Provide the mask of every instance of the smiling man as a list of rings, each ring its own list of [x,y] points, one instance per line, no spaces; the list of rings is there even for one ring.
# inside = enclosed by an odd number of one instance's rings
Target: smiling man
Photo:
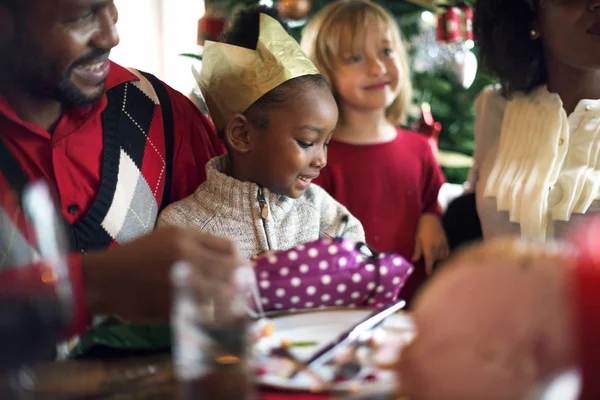
[[[88,326],[90,314],[116,314],[132,322],[166,321],[170,305],[168,272],[175,261],[186,260],[205,269],[206,274],[225,279],[233,268],[240,264],[235,247],[229,242],[191,230],[178,229],[154,230],[157,214],[166,205],[190,194],[205,178],[205,165],[208,159],[221,154],[222,150],[212,125],[189,100],[152,76],[124,68],[109,61],[110,50],[120,42],[116,28],[118,13],[113,0],[0,0],[0,229],[22,226],[22,215],[10,204],[8,192],[19,192],[29,181],[46,180],[56,194],[60,212],[66,223],[71,250],[70,269],[76,303],[76,320],[71,333],[80,333]],[[26,233],[19,229],[9,243],[3,243],[0,234],[0,269],[11,266],[11,253],[29,254],[36,251]]]
[[[12,68],[14,84],[26,88],[32,95],[51,100],[58,100],[67,105],[81,106],[99,100],[104,92],[105,82],[110,70],[108,59],[111,49],[118,44],[119,39],[115,26],[118,16],[116,8],[112,2],[55,2],[46,2],[40,3],[25,1],[19,5],[20,10],[13,14],[12,25],[14,36],[5,49],[11,52],[5,60],[6,65]]]

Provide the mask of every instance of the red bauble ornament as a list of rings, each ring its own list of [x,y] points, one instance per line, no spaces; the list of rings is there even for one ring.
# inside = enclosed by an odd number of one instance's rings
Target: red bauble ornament
[[[203,47],[205,40],[217,41],[219,36],[223,31],[225,27],[226,23],[226,19],[222,17],[216,16],[206,15],[198,20],[198,31],[197,44]]]
[[[427,137],[428,141],[436,158],[439,152],[438,145],[438,141],[442,126],[440,122],[435,121],[429,103],[425,102],[421,104],[421,115],[420,119],[414,122],[412,128],[415,131]]]
[[[463,38],[462,31],[462,14],[460,8],[456,7],[450,7],[442,14],[438,15],[437,40],[442,43],[446,42],[451,43],[461,42]]]
[[[198,23],[197,40],[197,44],[203,47],[205,40],[216,41],[224,30],[227,22],[227,0],[205,0],[205,13],[203,17],[199,19]]]
[[[473,31],[473,18],[474,16],[473,9],[465,4],[465,5],[461,6],[461,10],[463,14],[464,18],[464,40],[474,40]]]
[[[306,18],[311,8],[311,0],[279,0],[278,5],[278,10],[281,17],[286,19],[295,20],[300,20]]]

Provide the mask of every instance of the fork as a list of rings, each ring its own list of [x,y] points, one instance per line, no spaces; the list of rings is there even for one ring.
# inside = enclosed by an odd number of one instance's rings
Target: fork
[[[284,358],[293,363],[294,373],[300,372],[302,371],[307,373],[314,379],[315,379],[320,387],[324,387],[329,383],[322,378],[320,374],[319,374],[311,368],[307,366],[301,361],[286,347],[280,345],[271,349],[268,355]]]
[[[352,380],[359,375],[363,368],[358,357],[357,353],[360,348],[370,342],[374,335],[374,330],[371,330],[362,334],[357,340],[351,343],[348,347],[350,355],[349,357],[345,357],[341,363],[335,363],[335,370],[333,380],[337,381],[341,379],[346,380]]]

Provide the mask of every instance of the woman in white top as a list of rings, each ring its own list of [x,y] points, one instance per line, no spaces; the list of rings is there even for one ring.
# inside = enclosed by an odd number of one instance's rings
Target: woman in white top
[[[475,127],[475,164],[472,170],[470,182],[476,193],[478,210],[484,238],[505,234],[517,234],[542,241],[560,235],[567,225],[585,214],[600,210],[600,0],[478,0],[475,9],[474,27],[482,63],[488,71],[499,78],[500,86],[485,89],[475,101],[476,120]]]

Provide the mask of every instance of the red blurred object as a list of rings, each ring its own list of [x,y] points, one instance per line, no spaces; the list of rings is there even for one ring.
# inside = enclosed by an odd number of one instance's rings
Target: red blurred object
[[[430,145],[435,156],[437,157],[439,152],[438,141],[439,137],[442,127],[441,123],[435,121],[429,103],[424,102],[421,106],[421,118],[414,123],[412,127],[413,130],[427,137]]]
[[[330,400],[331,396],[327,393],[319,394],[301,393],[289,392],[285,392],[262,392],[260,396],[260,400]]]
[[[17,266],[9,268],[0,272],[0,355],[0,371],[8,371],[15,370],[24,364],[53,357],[55,345],[63,336],[71,321],[72,315],[72,307],[61,298],[57,287],[58,277],[53,269],[46,265],[40,263],[26,266]]]
[[[286,19],[296,20],[300,20],[306,18],[311,8],[311,0],[279,0],[278,9],[280,16]]]
[[[24,266],[8,268],[0,272],[0,293],[5,294],[18,292],[22,294],[33,293],[44,293],[48,292],[52,293],[56,290],[55,286],[58,278],[54,270],[50,267],[42,263],[38,263]]]
[[[225,28],[226,24],[226,19],[222,17],[216,16],[212,16],[207,14],[198,20],[198,31],[197,44],[203,47],[205,40],[217,41],[219,36]]]
[[[600,271],[600,216],[592,214],[581,222],[577,223],[574,228],[570,230],[568,237],[570,243],[578,250],[578,260],[585,269],[592,269]]]
[[[67,263],[64,232],[48,186],[41,181],[26,185],[19,194],[0,181],[0,207],[7,217],[0,224],[0,371],[11,371],[32,362],[55,358],[55,346],[64,335],[74,316],[73,292],[71,286]]]
[[[590,215],[583,223],[578,225],[569,235],[569,240],[578,251],[576,267],[573,272],[574,296],[574,309],[576,317],[576,329],[578,336],[578,344],[580,363],[580,369],[582,373],[582,392],[579,400],[596,400],[600,394],[600,381],[598,377],[600,373],[600,347],[597,342],[600,334],[600,217]]]
[[[457,7],[450,7],[442,14],[438,15],[437,36],[437,41],[445,43],[456,43],[463,40],[462,29],[462,16],[461,9]]]
[[[464,40],[474,40],[473,31],[473,9],[467,5],[465,3],[461,8],[464,18],[464,28],[463,32],[464,36]]]

